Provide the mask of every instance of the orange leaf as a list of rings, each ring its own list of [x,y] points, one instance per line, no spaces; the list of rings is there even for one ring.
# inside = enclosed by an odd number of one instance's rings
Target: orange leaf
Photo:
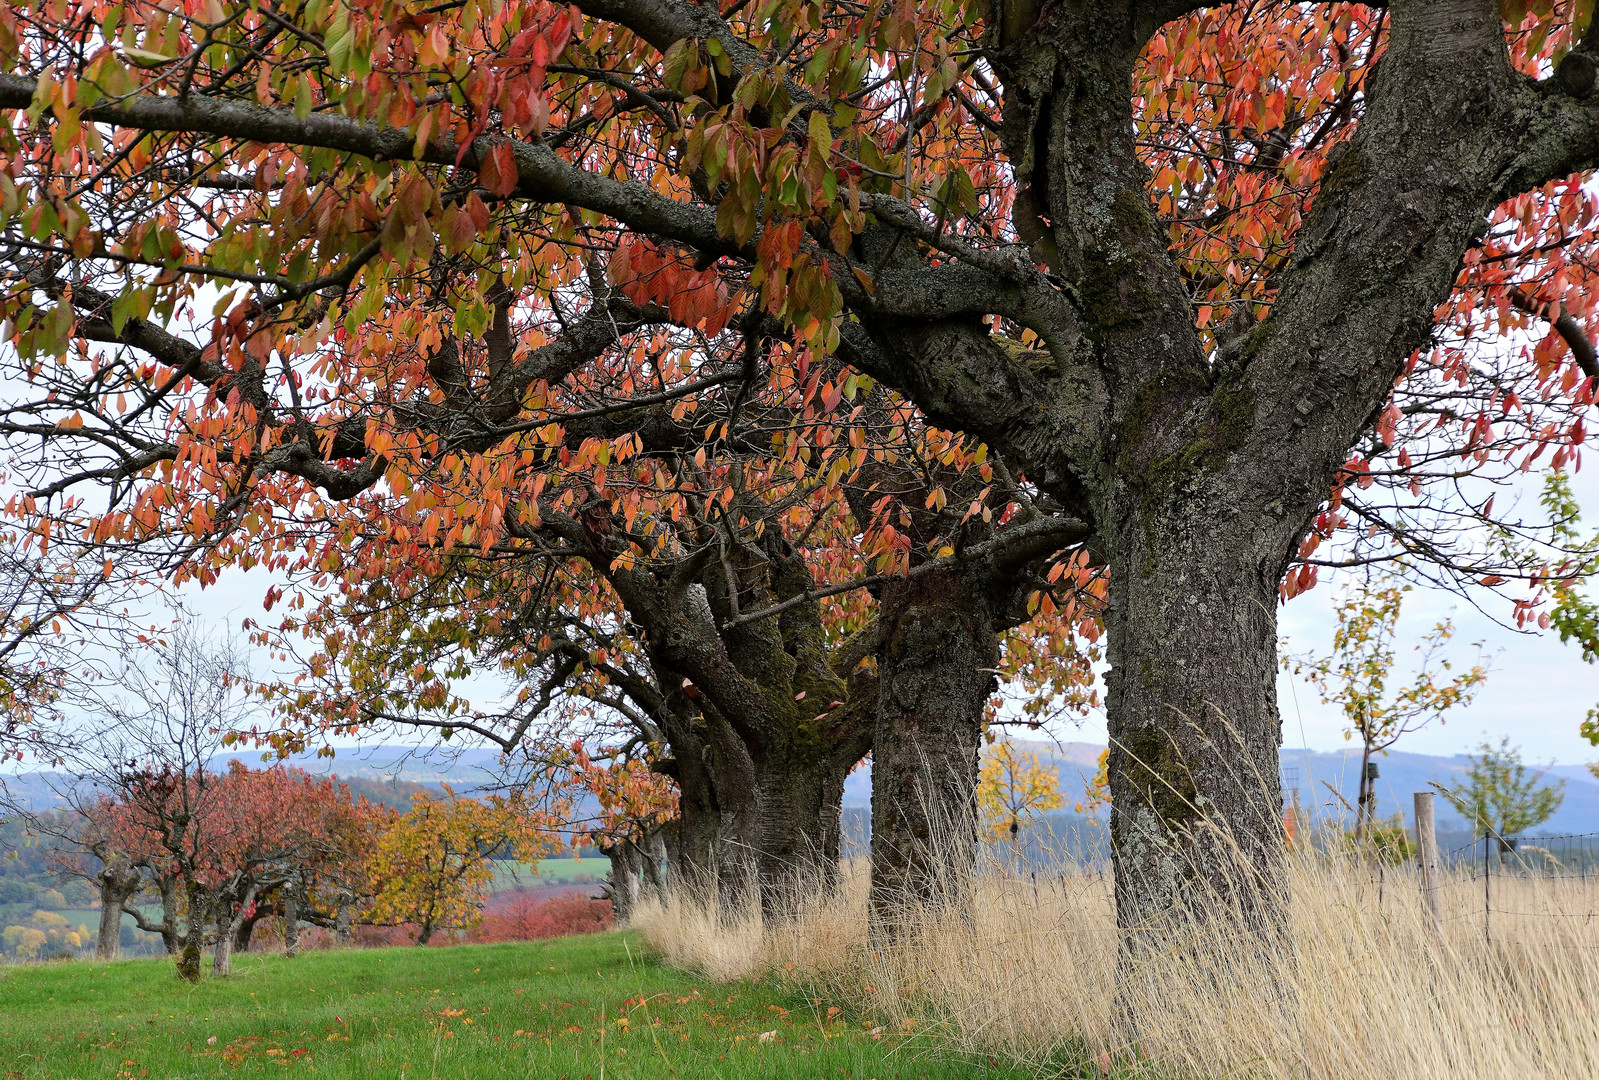
[[[519,174],[512,146],[507,142],[498,142],[487,154],[479,170],[479,176],[485,188],[495,195],[503,197],[514,191],[519,181]]]

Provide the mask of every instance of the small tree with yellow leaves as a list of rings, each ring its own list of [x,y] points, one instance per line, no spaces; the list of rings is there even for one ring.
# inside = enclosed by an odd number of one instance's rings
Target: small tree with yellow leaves
[[[412,810],[396,819],[377,841],[371,863],[380,888],[368,918],[373,924],[406,923],[417,925],[416,944],[425,946],[439,928],[470,928],[478,922],[493,870],[489,859],[498,854],[513,854],[526,861],[533,861],[552,851],[556,825],[541,812],[531,812],[517,800],[492,797],[483,801],[456,797],[446,788],[450,798],[440,799],[421,794],[414,796]]]
[[[1078,813],[1091,813],[1103,806],[1109,806],[1111,801],[1108,774],[1108,765],[1109,747],[1100,752],[1097,762],[1096,773],[1087,780],[1083,799],[1074,803],[1074,810]]]
[[[1056,772],[1041,765],[1036,753],[1019,747],[1010,740],[1003,740],[994,745],[985,755],[980,767],[977,799],[984,829],[999,842],[1009,839],[1019,860],[1021,826],[1036,819],[1041,813],[1060,808],[1062,801]]]

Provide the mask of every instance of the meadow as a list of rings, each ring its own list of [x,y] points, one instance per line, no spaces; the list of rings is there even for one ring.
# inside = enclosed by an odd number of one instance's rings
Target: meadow
[[[673,1080],[830,1077],[836,1080],[1008,1080],[1029,1074],[962,1056],[937,1055],[913,1036],[839,1003],[760,977],[723,983],[663,966],[645,954],[635,934],[609,933],[536,942],[421,949],[404,947],[236,957],[233,976],[183,984],[165,959],[129,960],[110,965],[81,961],[0,968],[0,1075],[10,1080],[176,1080],[193,1077],[293,1076],[411,1080],[535,1077],[544,1080]]]
[[[560,885],[597,883],[605,879],[610,869],[609,860],[604,858],[553,857],[539,860],[536,864],[509,860],[495,860],[490,864],[495,876],[490,889],[496,892],[519,888],[541,888]]]
[[[992,862],[974,884],[974,903],[960,911],[910,908],[895,944],[867,949],[864,864],[852,860],[838,891],[817,890],[795,919],[760,919],[757,908],[711,911],[680,895],[643,903],[630,930],[529,942],[241,955],[231,978],[180,983],[168,960],[72,961],[0,968],[0,1076],[8,1080],[126,1080],[265,1075],[431,1080],[521,1077],[561,1080],[831,1077],[841,1080],[1018,1080],[1022,1077],[1176,1080],[1245,1077],[1267,1080],[1515,1080],[1599,1076],[1599,880],[1584,876],[1496,875],[1490,897],[1467,869],[1448,871],[1435,924],[1410,867],[1384,866],[1314,848],[1294,855],[1282,948],[1267,954],[1242,949],[1203,919],[1130,965],[1122,961],[1108,877],[1091,871],[1018,877]]]

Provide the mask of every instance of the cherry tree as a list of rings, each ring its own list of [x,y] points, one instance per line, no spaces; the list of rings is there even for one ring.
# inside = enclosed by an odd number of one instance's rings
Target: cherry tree
[[[629,435],[565,444],[571,390],[600,397],[592,409],[684,402],[740,379],[831,401],[864,376],[903,395],[929,424],[978,442],[1075,521],[1106,580],[1107,704],[1119,920],[1143,928],[1214,896],[1241,898],[1244,919],[1270,932],[1284,880],[1274,685],[1277,602],[1312,585],[1320,565],[1409,557],[1454,581],[1545,582],[1548,568],[1486,556],[1468,538],[1494,511],[1463,484],[1578,454],[1599,366],[1588,340],[1594,199],[1582,182],[1599,149],[1590,6],[1473,0],[1203,7],[1174,0],[1119,0],[1073,5],[839,4],[794,0],[712,7],[667,0],[435,7],[362,0],[281,9],[199,0],[175,7],[35,0],[0,11],[0,106],[13,111],[1,197],[11,269],[4,311],[27,394],[0,417],[12,444],[42,445],[10,506],[34,536],[205,547],[177,572],[210,581],[222,566],[263,564],[350,575],[340,553],[361,530],[381,527],[417,550],[477,548],[580,506],[571,487],[545,496],[541,455],[590,470],[634,449]],[[654,552],[664,533],[617,538],[612,561]],[[629,498],[603,495],[606,513],[628,517]],[[709,641],[650,634],[652,648]],[[1539,338],[1524,350],[1494,340],[1505,333]],[[806,466],[797,440],[776,451]],[[732,418],[701,437],[733,437]]]

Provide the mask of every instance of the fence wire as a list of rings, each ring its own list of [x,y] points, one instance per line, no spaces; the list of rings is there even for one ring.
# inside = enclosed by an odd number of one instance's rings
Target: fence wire
[[[1442,889],[1451,896],[1449,921],[1477,920],[1486,939],[1514,945],[1530,920],[1565,920],[1568,930],[1577,930],[1582,940],[1559,947],[1599,952],[1599,832],[1546,835],[1514,835],[1501,837],[1490,828],[1471,842],[1439,853],[1443,868]]]

